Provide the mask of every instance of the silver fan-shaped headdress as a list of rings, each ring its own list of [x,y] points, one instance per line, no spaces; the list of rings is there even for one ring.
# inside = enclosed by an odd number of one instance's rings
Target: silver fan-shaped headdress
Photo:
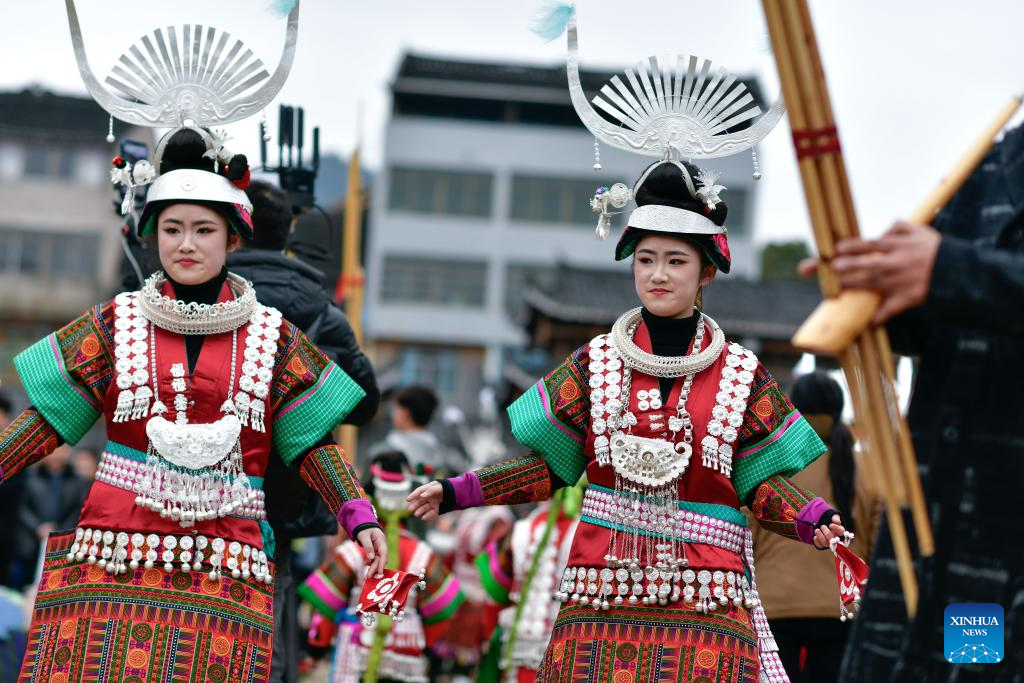
[[[724,157],[750,150],[753,158],[753,178],[760,179],[755,147],[779,122],[786,110],[781,95],[764,115],[743,81],[722,68],[713,70],[711,62],[695,56],[677,55],[673,58],[650,57],[610,79],[589,102],[582,86],[579,70],[578,28],[575,7],[569,3],[550,6],[547,16],[539,18],[535,29],[540,36],[553,39],[564,30],[567,35],[567,78],[572,103],[583,124],[595,137],[595,170],[600,170],[599,142],[629,152],[661,159],[650,167],[631,190],[622,183],[597,189],[590,206],[599,217],[596,233],[599,239],[606,239],[611,228],[612,207],[622,210],[635,195],[649,173],[662,162],[677,165],[688,193],[711,210],[721,201],[719,193],[727,188],[716,183],[721,174],[701,168],[694,178],[680,161]],[[680,225],[700,224],[689,231],[715,235],[725,230],[699,214],[660,206],[657,213],[643,206],[630,217],[630,225],[642,219],[649,229],[678,232]],[[728,130],[761,116],[744,130],[733,132]]]
[[[292,67],[297,43],[299,4],[297,0],[287,16],[286,36],[281,58],[273,74],[268,73],[262,61],[238,39],[232,40],[230,34],[200,25],[184,25],[179,32],[176,27],[155,30],[123,53],[104,81],[119,93],[104,88],[89,66],[82,34],[73,0],[65,0],[75,56],[81,76],[90,94],[107,112],[123,121],[142,126],[176,128],[191,122],[193,127],[210,127],[240,120],[261,111],[278,94]]]
[[[785,111],[781,95],[765,115],[744,130],[730,133],[724,131],[763,113],[744,83],[723,69],[712,70],[711,62],[694,56],[677,55],[674,59],[650,57],[624,72],[623,77],[613,76],[593,99],[593,105],[588,102],[581,83],[579,69],[577,19],[573,9],[567,24],[567,71],[570,95],[575,109],[582,122],[597,139],[613,147],[647,156],[669,159],[704,159],[724,157],[751,149],[767,135],[780,120]],[[612,124],[596,110],[595,105],[619,124]]]
[[[136,188],[155,182],[159,183],[158,175],[165,146],[175,133],[184,128],[194,130],[203,140],[216,170],[220,164],[227,164],[233,156],[225,147],[226,136],[212,127],[237,121],[260,112],[274,99],[288,77],[294,60],[298,30],[299,0],[295,0],[287,17],[285,42],[280,60],[272,75],[263,62],[239,40],[216,28],[197,24],[156,30],[144,36],[119,57],[105,81],[113,91],[100,83],[89,64],[74,0],[65,0],[74,53],[84,84],[95,101],[112,116],[107,141],[113,143],[113,117],[138,126],[172,128],[158,143],[152,162],[141,160],[133,166],[118,157],[111,171],[111,180],[126,187],[121,213],[127,214],[133,206]],[[210,178],[199,176],[210,192],[190,195],[196,198],[209,198],[234,192],[236,204],[249,206],[243,191],[228,186],[227,181],[210,173]]]

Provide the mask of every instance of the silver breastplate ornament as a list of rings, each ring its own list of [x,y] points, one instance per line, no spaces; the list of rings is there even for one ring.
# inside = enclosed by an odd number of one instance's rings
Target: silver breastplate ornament
[[[250,284],[234,276],[228,276],[238,295],[234,300],[211,305],[184,304],[159,294],[162,279],[153,276],[140,292],[122,293],[115,298],[115,379],[119,392],[113,419],[114,423],[146,419],[147,451],[145,466],[134,474],[134,481],[117,483],[136,492],[135,503],[187,527],[200,522],[234,514],[256,501],[258,495],[244,471],[240,439],[243,426],[263,433],[281,318],[279,311],[257,304]],[[185,367],[180,362],[170,366],[172,397],[169,408],[160,397],[156,358],[156,330],[156,326],[181,334],[232,332],[231,361],[227,396],[221,406],[221,417],[210,423],[190,423],[188,410],[194,402]],[[247,325],[241,373],[236,386],[238,332],[242,323]],[[187,308],[186,316],[174,309]],[[173,409],[174,419],[166,417]]]
[[[678,505],[678,482],[690,466],[693,449],[693,420],[686,406],[695,374],[709,369],[720,357],[726,345],[724,333],[710,317],[700,314],[690,355],[669,358],[645,352],[632,340],[642,315],[639,308],[622,315],[608,335],[599,336],[590,342],[591,429],[596,436],[593,444],[598,465],[613,467],[615,478],[615,493],[609,511],[616,524],[611,531],[605,569],[601,571],[606,593],[592,602],[597,609],[608,609],[611,603],[666,604],[681,597],[682,573],[688,566],[684,543],[675,532],[683,517]],[[733,454],[757,362],[753,354],[737,344],[730,344],[712,416],[701,444],[703,466],[731,476]],[[633,434],[638,418],[629,410],[632,372],[636,370],[655,377],[683,377],[675,414],[669,416],[661,439]],[[663,401],[659,389],[637,392],[638,408],[660,410]],[[635,590],[646,576],[645,586],[655,586],[653,579],[661,577],[654,594],[638,594]],[[711,341],[704,349],[705,321],[711,331]],[[607,592],[616,584],[616,595]]]

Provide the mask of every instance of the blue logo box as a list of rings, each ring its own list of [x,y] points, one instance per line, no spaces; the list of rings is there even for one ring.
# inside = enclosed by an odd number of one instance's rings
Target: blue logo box
[[[1005,656],[1004,645],[1004,611],[1001,605],[990,603],[955,603],[947,606],[944,615],[944,658],[951,663],[1000,663]]]

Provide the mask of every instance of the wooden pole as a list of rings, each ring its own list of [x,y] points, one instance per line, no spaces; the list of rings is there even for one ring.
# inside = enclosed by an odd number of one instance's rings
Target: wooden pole
[[[362,224],[364,205],[364,200],[361,183],[360,149],[358,145],[350,158],[344,216],[342,268],[338,289],[339,298],[344,305],[347,316],[358,343],[362,346],[362,311],[364,291],[364,276],[361,261]],[[344,425],[340,431],[340,441],[347,458],[350,462],[354,461],[357,445],[358,429],[351,425]]]
[[[859,229],[824,74],[806,0],[762,0],[790,117],[803,185],[820,254],[819,277],[824,294],[831,299],[855,303],[867,312],[867,321],[877,305],[877,295],[841,292],[829,261],[838,240],[859,235]],[[916,611],[918,590],[910,545],[901,510],[908,504],[913,511],[918,534],[928,540],[920,549],[931,552],[930,528],[916,470],[906,465],[914,460],[905,424],[899,412],[895,388],[895,373],[884,329],[869,330],[858,320],[852,327],[848,321],[830,324],[850,334],[846,344],[836,348],[850,387],[862,442],[870,458],[875,459],[867,471],[872,474],[883,493],[908,615],[912,617]]]
[[[838,287],[822,287],[826,298],[811,314],[791,340],[795,347],[814,353],[834,355],[851,344],[853,339],[868,328],[881,299],[875,292],[853,291],[838,292]],[[908,217],[910,223],[929,224],[940,210],[963,184],[985,156],[999,133],[1019,109],[1022,102],[1022,96],[1016,96],[1003,107],[949,172]],[[827,270],[827,264],[834,256],[834,244],[828,243],[818,250],[822,261],[819,268]],[[793,128],[798,128],[793,115],[793,109],[789,108]],[[790,98],[786,96],[788,108]]]

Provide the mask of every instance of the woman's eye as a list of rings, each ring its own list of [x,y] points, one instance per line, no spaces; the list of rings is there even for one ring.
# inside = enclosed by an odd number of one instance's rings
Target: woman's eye
[[[669,262],[670,265],[681,265],[685,262],[679,259],[671,259]]]
[[[209,227],[201,227],[197,229],[200,234],[207,234],[213,232],[213,229]]]

